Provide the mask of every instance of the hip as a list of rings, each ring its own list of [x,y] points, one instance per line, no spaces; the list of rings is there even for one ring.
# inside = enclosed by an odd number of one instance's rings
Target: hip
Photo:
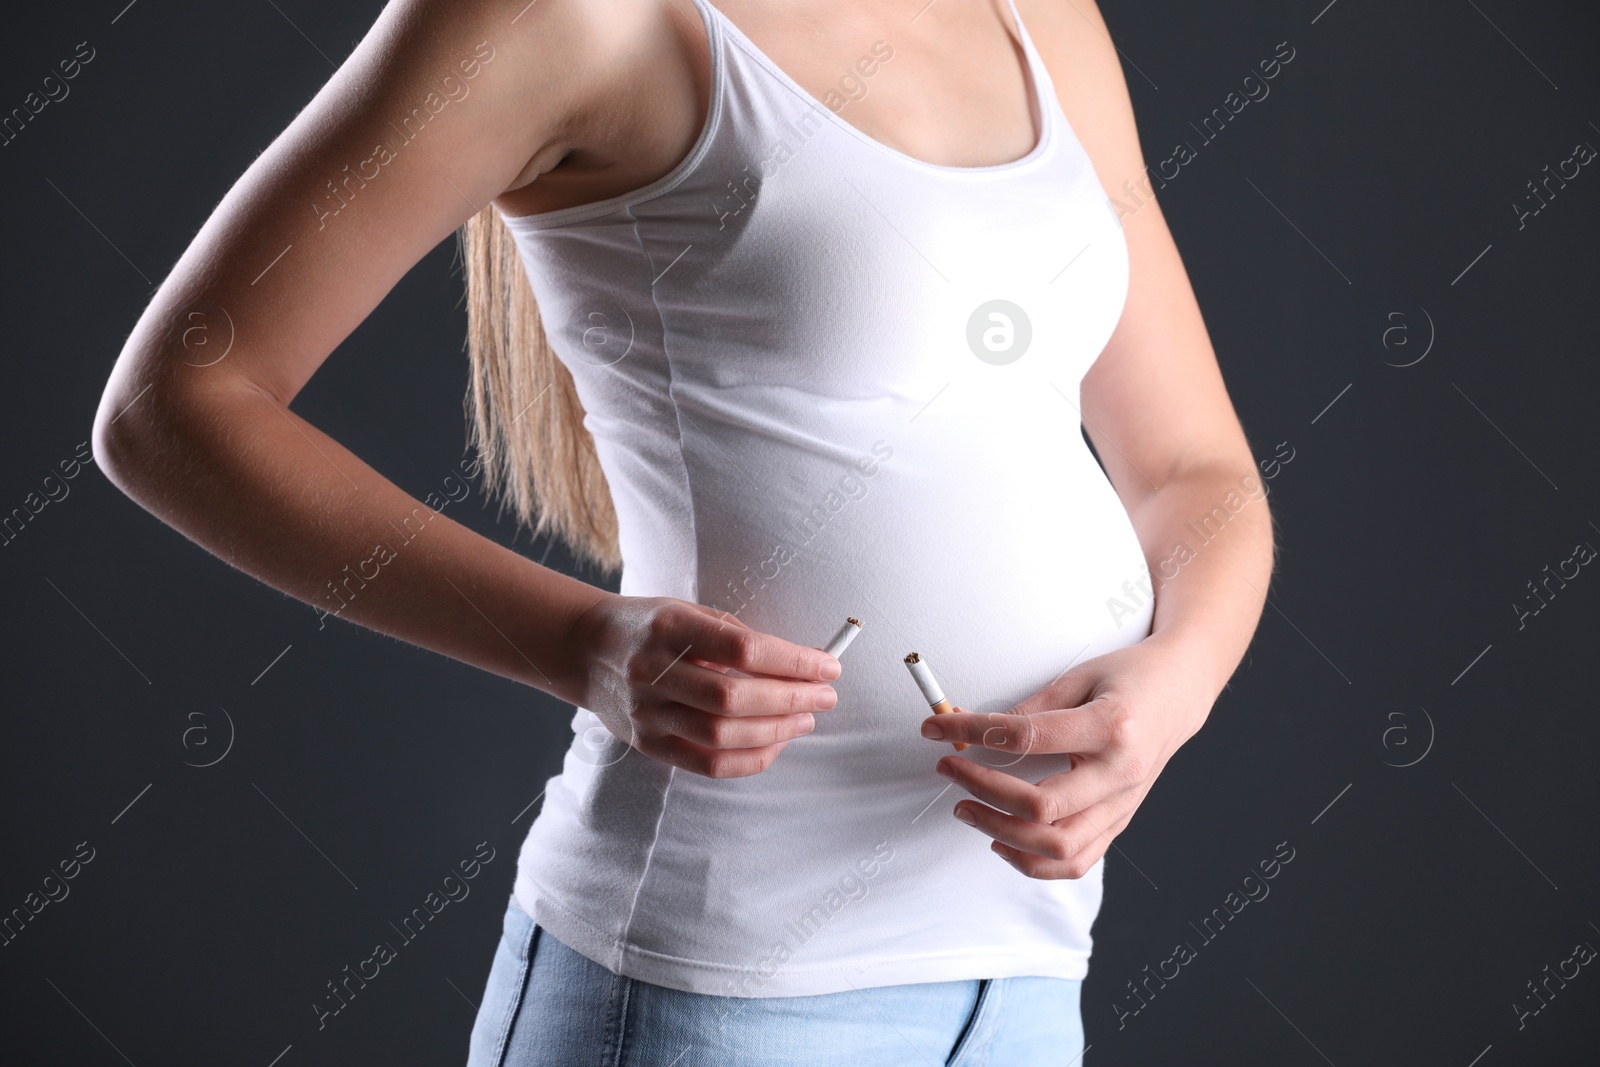
[[[1026,976],[880,986],[811,996],[744,998],[685,992],[613,973],[558,940],[513,903],[509,903],[471,1036],[468,1067],[562,1067],[600,1063],[621,1067],[720,1067],[733,1062],[748,1067],[850,1067],[863,1062],[890,1067],[943,1063],[949,1067],[1065,1067],[1081,1057],[1084,1039],[1080,1011],[1081,980]]]

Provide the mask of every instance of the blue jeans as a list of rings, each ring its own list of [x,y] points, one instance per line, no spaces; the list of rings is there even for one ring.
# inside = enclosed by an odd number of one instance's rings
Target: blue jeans
[[[798,997],[740,998],[684,992],[613,974],[559,941],[512,902],[505,912],[503,927],[471,1036],[468,1067],[860,1067],[1073,1067],[1084,1053],[1080,1005],[1081,981],[1034,977],[919,983]]]

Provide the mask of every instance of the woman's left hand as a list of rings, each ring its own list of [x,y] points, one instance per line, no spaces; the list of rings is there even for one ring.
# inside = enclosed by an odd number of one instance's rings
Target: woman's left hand
[[[1217,696],[1195,656],[1157,633],[1132,646],[1116,650],[1070,668],[1048,685],[1005,713],[933,715],[922,722],[922,736],[935,740],[964,741],[975,747],[1018,756],[1042,753],[1070,754],[1072,769],[1034,783],[967,756],[946,755],[935,770],[972,795],[954,806],[953,814],[994,839],[991,849],[1028,877],[1046,879],[1084,877],[1129,822],[1173,753],[1199,730]]]

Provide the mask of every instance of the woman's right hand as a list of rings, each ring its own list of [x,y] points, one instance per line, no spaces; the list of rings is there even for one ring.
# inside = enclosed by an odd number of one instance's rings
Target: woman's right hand
[[[606,595],[574,621],[571,637],[583,678],[580,705],[595,714],[614,736],[656,760],[711,778],[745,777],[765,770],[790,741],[814,729],[813,713],[834,707],[837,697],[829,682],[841,674],[839,660],[816,648],[801,646],[751,628],[729,614],[680,599]]]

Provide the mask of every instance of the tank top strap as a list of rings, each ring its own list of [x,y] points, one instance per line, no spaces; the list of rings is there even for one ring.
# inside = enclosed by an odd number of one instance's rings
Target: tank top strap
[[[1007,0],[1007,2],[1012,14],[1014,22],[1018,29],[1019,37],[1026,47],[1029,43],[1027,33],[1020,15],[1014,0]]]
[[[714,7],[709,0],[691,0],[700,15],[703,23],[708,45],[714,51],[720,45],[721,32],[721,12]]]
[[[1018,10],[1014,0],[1007,0],[1023,49],[1031,80],[1035,83],[1036,90],[1035,94],[1043,107],[1053,110],[1058,107],[1051,78]]]

